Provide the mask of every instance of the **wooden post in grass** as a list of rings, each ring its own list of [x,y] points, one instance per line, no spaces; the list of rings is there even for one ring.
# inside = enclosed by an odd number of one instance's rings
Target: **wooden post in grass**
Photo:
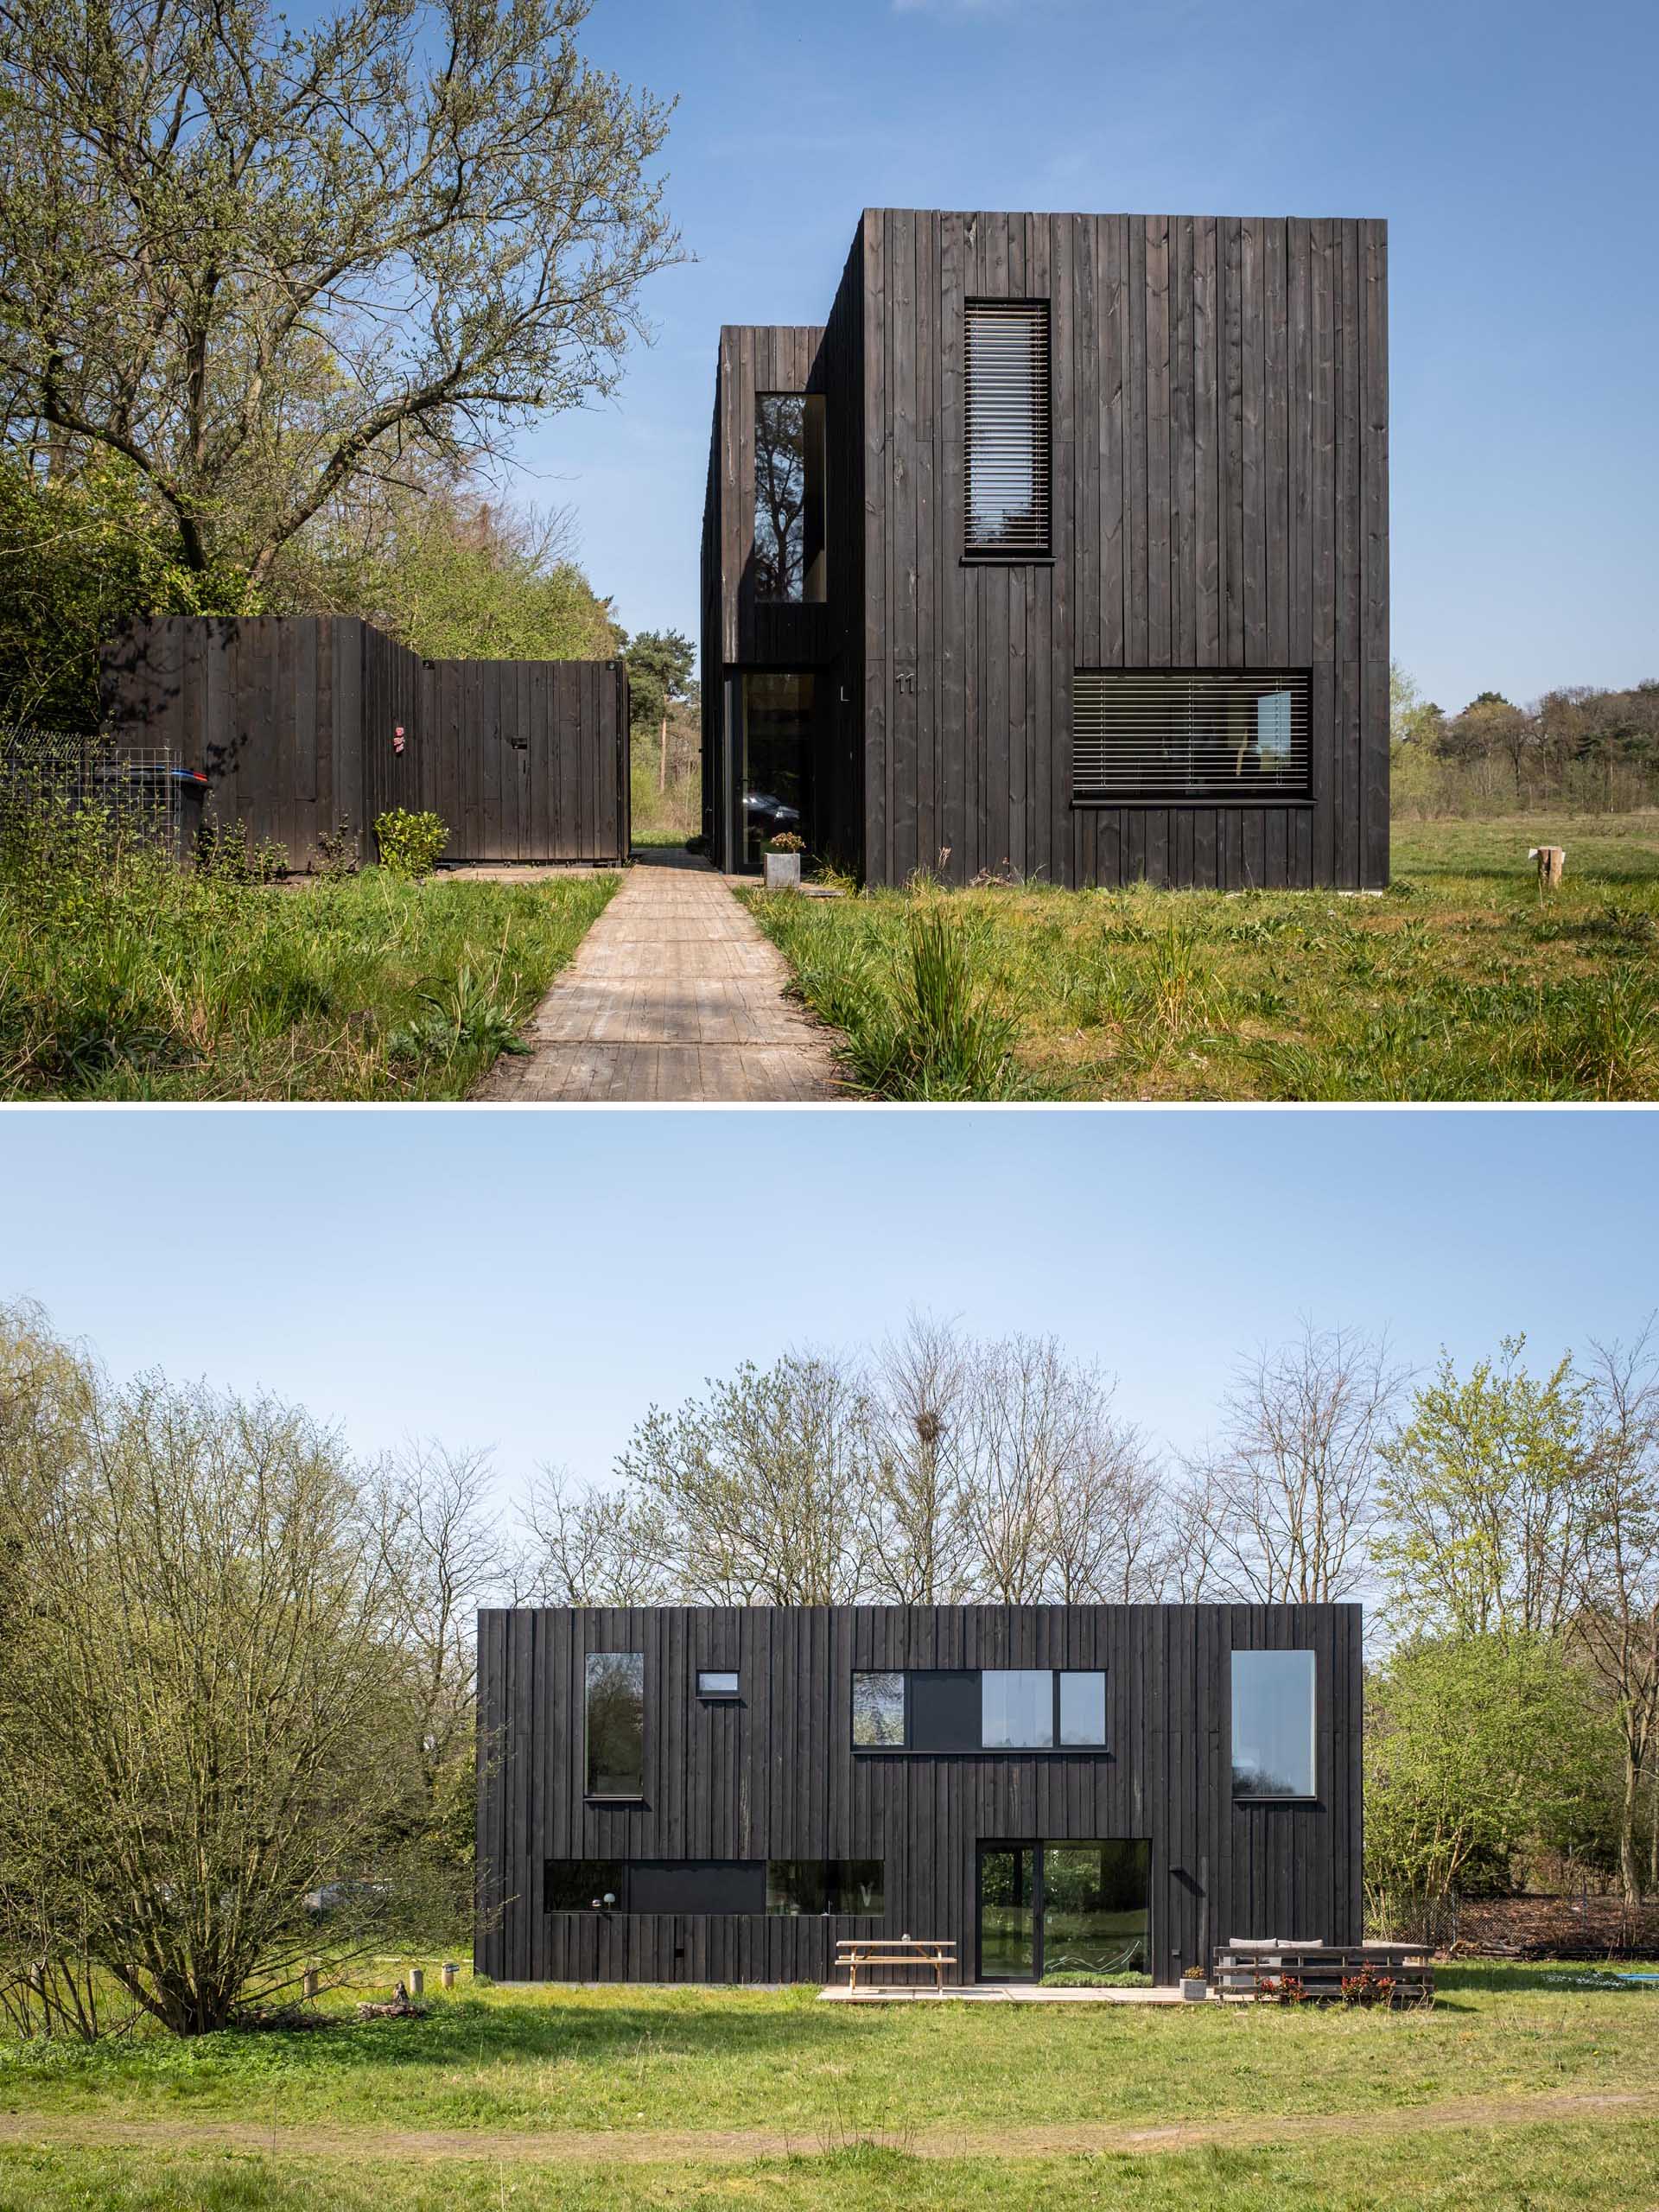
[[[409,1986],[409,1993],[411,1999],[418,1999],[423,1995],[424,1980],[423,1969],[417,1967],[410,1969]]]
[[[1529,849],[1529,857],[1536,862],[1541,899],[1546,891],[1558,889],[1562,882],[1566,854],[1564,847],[1543,846]]]
[[[306,1967],[303,1977],[303,1995],[306,2000],[313,2001],[318,1997],[320,1983],[320,1971],[314,1966]]]
[[[455,1987],[458,1968],[456,1962],[446,1961],[442,1968],[442,1986],[446,1991],[451,1991]]]

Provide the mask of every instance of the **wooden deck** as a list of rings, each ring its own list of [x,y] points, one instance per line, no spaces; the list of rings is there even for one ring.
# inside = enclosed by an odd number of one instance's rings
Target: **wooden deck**
[[[840,1098],[830,1034],[785,995],[788,966],[711,868],[637,864],[546,996],[524,1033],[531,1054],[502,1057],[474,1095],[484,1103],[602,1102],[802,1102]]]

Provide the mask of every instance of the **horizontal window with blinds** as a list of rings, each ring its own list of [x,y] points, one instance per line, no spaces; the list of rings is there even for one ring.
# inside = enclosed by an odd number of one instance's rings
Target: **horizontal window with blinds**
[[[966,552],[1014,558],[1047,556],[1051,550],[1051,423],[1049,308],[1046,302],[969,302],[966,309],[965,379],[966,407]]]
[[[1074,677],[1072,724],[1072,790],[1074,801],[1086,804],[1163,799],[1168,800],[1306,798],[1310,792],[1309,679],[1306,671],[1240,672],[1077,671]]]

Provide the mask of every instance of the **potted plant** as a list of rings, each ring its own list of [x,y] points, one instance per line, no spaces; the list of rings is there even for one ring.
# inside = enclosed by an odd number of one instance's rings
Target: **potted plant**
[[[1201,1966],[1194,1964],[1185,1970],[1180,1980],[1181,1997],[1184,2001],[1203,2002],[1208,1999],[1209,1989],[1205,1969]]]
[[[786,887],[798,888],[801,879],[801,855],[804,849],[804,839],[794,831],[784,830],[767,839],[765,849],[765,886],[769,890]]]

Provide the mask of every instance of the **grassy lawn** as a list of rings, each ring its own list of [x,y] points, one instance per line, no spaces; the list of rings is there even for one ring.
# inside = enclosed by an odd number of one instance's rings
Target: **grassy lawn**
[[[818,2005],[813,1992],[464,1987],[417,2023],[359,2024],[344,2007],[326,2031],[220,2036],[183,2045],[148,2032],[98,2048],[6,2046],[0,2053],[0,2207],[531,2204],[631,2209],[719,2201],[836,2207],[1222,2203],[1517,2205],[1651,2204],[1659,2194],[1659,1990],[1581,1986],[1581,1969],[1446,1968],[1440,2003],[1427,2014],[1113,2006],[845,2008]],[[1192,2128],[1166,2147],[1049,2142],[1044,2131]],[[706,2140],[711,2129],[763,2134],[765,2147]],[[1548,2116],[1528,2107],[1537,2096],[1573,2101]]]
[[[129,870],[0,880],[0,1096],[89,1099],[417,1099],[461,1097],[513,1035],[619,885],[618,874],[525,884],[434,878],[416,885],[377,869],[357,877],[279,887],[234,883],[141,865]]]
[[[791,961],[805,1001],[848,1037],[852,1076],[874,1095],[913,1097],[1395,1100],[1639,1099],[1659,1096],[1659,815],[1396,824],[1391,891],[1379,899],[1323,893],[1069,893],[1036,886],[868,893],[832,901],[745,891],[752,912]],[[1541,906],[1528,848],[1561,843],[1568,854],[1564,887]],[[918,935],[926,916],[942,916],[961,972],[954,986],[939,984],[938,951]]]

